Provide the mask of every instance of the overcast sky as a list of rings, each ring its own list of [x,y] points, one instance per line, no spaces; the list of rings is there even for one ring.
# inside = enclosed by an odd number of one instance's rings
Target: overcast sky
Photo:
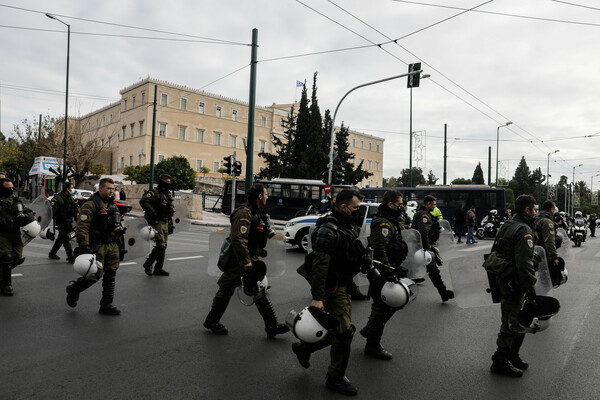
[[[551,183],[566,174],[571,182],[574,168],[577,164],[575,179],[590,182],[592,175],[600,174],[600,100],[598,92],[600,85],[600,5],[597,1],[509,0],[496,1],[434,0],[431,4],[386,0],[301,0],[139,1],[27,0],[0,0],[0,83],[2,132],[10,133],[14,124],[42,113],[58,117],[63,115],[66,65],[66,26],[43,15],[49,11],[71,26],[69,115],[82,115],[119,99],[119,90],[148,76],[248,102],[250,47],[252,28],[258,28],[257,104],[292,103],[301,92],[296,91],[296,80],[311,82],[313,73],[318,71],[318,99],[321,110],[334,109],[343,95],[354,86],[407,72],[407,64],[420,61],[425,74],[432,75],[413,90],[413,131],[426,132],[423,159],[412,164],[443,178],[443,124],[448,126],[448,182],[457,177],[471,178],[477,162],[481,162],[487,182],[488,147],[492,147],[492,181],[495,177],[497,127],[509,121],[513,124],[500,129],[499,159],[508,165],[509,178],[523,155],[532,169],[540,167],[546,175],[548,152],[561,151],[550,156]],[[357,130],[384,138],[384,177],[397,176],[409,163],[409,126],[410,92],[404,78],[356,90],[342,104],[336,121]],[[595,178],[594,186],[600,189],[600,176]]]

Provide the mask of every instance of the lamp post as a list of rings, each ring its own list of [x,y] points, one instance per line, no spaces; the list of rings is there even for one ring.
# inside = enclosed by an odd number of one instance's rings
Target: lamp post
[[[593,175],[592,174],[591,178],[590,194],[591,192],[590,204],[593,200],[593,181],[594,177],[600,176],[600,172],[599,174]]]
[[[578,167],[582,166],[584,164],[580,164],[578,165],[573,167],[573,182],[572,180],[573,187],[571,195],[572,195],[571,204],[571,216],[575,215],[574,214],[574,195],[576,190],[575,175],[575,169]]]
[[[413,187],[413,179],[412,158],[412,153],[413,149],[412,145],[413,143],[412,136],[413,138],[412,119],[412,92],[413,88],[410,86],[410,106],[409,129],[409,134],[410,138],[409,149],[409,187]],[[430,77],[430,74],[426,74],[421,77],[421,79],[425,79]]]
[[[548,200],[549,198],[549,176],[550,178],[549,169],[549,163],[550,155],[558,152],[561,150],[555,150],[554,152],[548,153],[547,172],[546,178],[547,184],[547,195],[546,199]]]
[[[419,74],[423,71],[421,70],[411,72],[379,80],[363,84],[355,87],[348,91],[341,99],[338,103],[335,109],[331,125],[330,140],[329,164],[328,173],[328,182],[332,184],[332,176],[334,155],[335,135],[335,121],[339,108],[341,104],[348,95],[355,90],[364,87],[388,81],[411,75],[415,75]]]
[[[500,126],[497,127],[497,144],[496,148],[497,152],[496,157],[496,177],[495,186],[498,187],[498,165],[499,145],[499,129],[501,128],[509,125],[513,123],[509,121],[510,122],[506,122],[504,125]]]
[[[44,14],[49,18],[57,21],[67,26],[68,31],[67,40],[67,53],[66,76],[66,82],[65,105],[64,134],[64,141],[63,164],[63,181],[67,181],[67,143],[68,121],[68,106],[69,84],[69,70],[70,48],[70,25],[59,19],[50,13]]]

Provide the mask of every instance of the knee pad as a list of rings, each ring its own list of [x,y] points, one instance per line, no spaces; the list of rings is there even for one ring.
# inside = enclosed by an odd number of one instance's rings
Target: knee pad
[[[11,253],[7,253],[7,254],[0,256],[0,266],[8,266],[8,267],[12,266],[13,258]]]
[[[354,325],[350,325],[350,328],[341,334],[340,337],[341,341],[346,344],[351,344],[356,329]]]

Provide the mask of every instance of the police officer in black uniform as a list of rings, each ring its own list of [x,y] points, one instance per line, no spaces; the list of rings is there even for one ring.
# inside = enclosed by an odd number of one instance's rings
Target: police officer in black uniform
[[[64,182],[62,191],[55,195],[50,202],[51,204],[55,226],[58,230],[58,235],[48,256],[51,259],[59,260],[60,258],[57,253],[61,246],[64,246],[67,256],[67,262],[73,263],[74,259],[73,250],[69,239],[70,233],[74,230],[75,226],[74,221],[77,215],[78,209],[73,199],[71,192],[72,184],[69,182]]]

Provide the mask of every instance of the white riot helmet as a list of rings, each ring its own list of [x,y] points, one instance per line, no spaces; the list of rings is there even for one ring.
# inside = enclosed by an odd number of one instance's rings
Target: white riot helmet
[[[252,262],[253,266],[250,272],[244,272],[241,279],[242,286],[240,291],[238,289],[238,297],[241,303],[248,306],[252,305],[263,296],[265,296],[269,288],[268,281],[266,274],[266,264],[260,260]]]
[[[414,255],[413,257],[415,262],[419,265],[423,264],[428,265],[432,262],[433,258],[431,252],[424,250],[418,250]]]
[[[415,293],[416,286],[414,282],[407,278],[403,278],[398,282],[386,282],[382,287],[380,295],[381,301],[391,308],[402,308],[416,297],[416,291]]]
[[[306,307],[298,313],[293,310],[286,316],[286,324],[297,338],[302,341],[308,343],[315,343],[321,340],[326,336],[327,330],[335,327],[340,323],[337,319],[326,312],[313,306]]]
[[[143,238],[147,241],[152,241],[154,240],[156,235],[156,231],[150,226],[144,226],[140,231],[142,238]]]
[[[22,236],[26,238],[34,239],[41,232],[41,228],[40,223],[34,220],[21,228]]]
[[[94,275],[103,268],[103,264],[96,260],[96,254],[82,254],[77,256],[73,264],[73,267],[76,273],[83,277],[86,277]]]
[[[50,227],[47,227],[41,231],[39,235],[42,239],[55,240],[55,235],[54,231],[50,230]]]
[[[490,214],[495,216],[496,214],[497,216],[498,212],[496,209],[492,209],[491,211],[490,209]]]
[[[575,218],[582,218],[582,212],[580,211],[576,211],[575,214]]]

